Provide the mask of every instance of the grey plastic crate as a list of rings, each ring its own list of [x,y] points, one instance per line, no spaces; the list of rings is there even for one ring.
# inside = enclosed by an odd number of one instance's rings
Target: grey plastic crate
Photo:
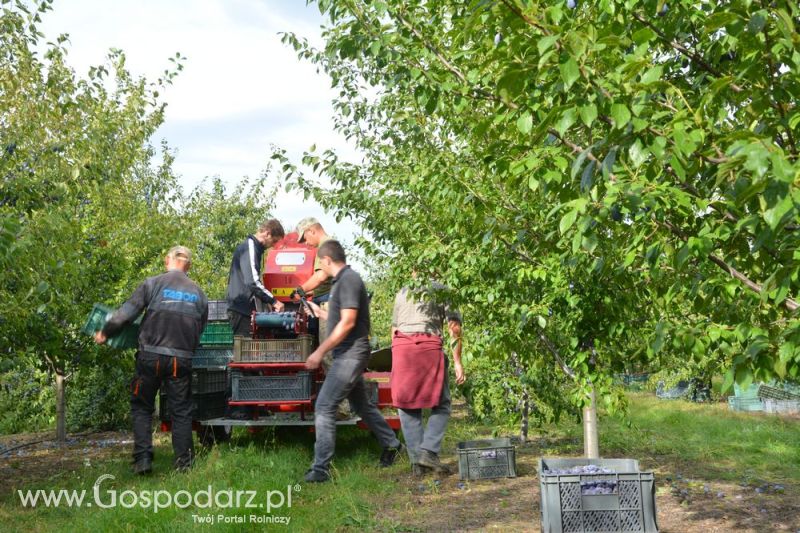
[[[239,372],[232,372],[231,379],[232,401],[278,401],[307,400],[311,398],[313,381],[311,372],[302,371],[292,374],[281,374],[261,376],[246,375]]]
[[[233,353],[235,363],[272,363],[295,362],[305,362],[312,351],[313,345],[313,337],[309,335],[302,335],[295,339],[252,339],[238,336],[234,337]]]
[[[764,399],[764,411],[768,413],[779,414],[796,414],[800,413],[800,400],[796,400]]]
[[[599,531],[626,532],[657,532],[654,474],[639,471],[638,461],[630,459],[573,459],[541,458],[539,462],[539,472],[541,496],[542,530],[547,533],[578,533]],[[553,475],[546,473],[551,470],[559,470],[588,465],[595,465],[613,470],[613,474],[569,474]],[[581,482],[610,481],[615,488],[613,494],[582,494]]]
[[[208,321],[228,321],[229,319],[227,312],[228,312],[228,305],[226,300],[208,300]]]
[[[227,398],[225,392],[211,394],[192,396],[192,420],[201,420],[224,417],[227,407]],[[171,414],[169,408],[166,392],[162,389],[159,398],[159,413],[161,421],[166,422],[171,421]]]
[[[193,369],[191,378],[192,394],[207,394],[223,392],[227,391],[228,381],[228,372],[224,370]]]
[[[508,477],[516,477],[515,448],[508,437],[495,439],[458,442],[457,447],[459,471],[462,480],[472,480]]]
[[[795,392],[779,386],[771,386],[766,384],[762,384],[758,386],[757,397],[763,400],[767,399],[780,400],[800,400],[800,393]]]
[[[231,346],[212,346],[210,347],[201,347],[196,350],[192,359],[192,365],[193,369],[225,369],[233,359],[233,351]]]

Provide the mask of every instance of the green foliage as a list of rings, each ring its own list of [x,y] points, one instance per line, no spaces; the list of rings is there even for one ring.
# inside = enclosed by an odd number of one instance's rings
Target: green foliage
[[[55,418],[55,403],[53,386],[47,373],[37,370],[12,370],[0,374],[0,434],[6,434],[37,431],[46,429],[52,426]]]
[[[130,384],[134,369],[134,361],[130,358],[125,358],[112,365],[79,368],[71,379],[67,397],[67,426],[70,431],[93,430],[110,430],[130,428]]]
[[[71,395],[78,409],[69,416],[71,427],[116,427],[128,411],[124,373],[130,371],[130,364],[118,365],[118,359],[129,355],[98,346],[79,330],[95,301],[119,306],[143,279],[163,271],[163,257],[171,245],[185,244],[197,252],[193,271],[190,273],[213,298],[223,296],[232,249],[267,216],[274,196],[265,186],[266,176],[251,186],[245,181],[228,193],[219,178],[184,195],[171,168],[174,155],[165,143],[158,150],[149,142],[164,118],[158,92],[182,69],[182,57],[176,53],[170,66],[156,83],[132,76],[126,69],[123,51],[111,50],[105,64],[91,68],[86,78],[78,77],[68,65],[65,35],[48,42],[36,27],[51,6],[47,0],[30,9],[22,3],[3,2],[0,9],[0,372],[25,369],[73,376],[67,381],[79,389]],[[25,422],[36,427],[52,416],[49,387],[37,389],[31,384],[27,391],[42,398],[38,412],[14,409],[13,420]],[[24,392],[8,391],[9,399]],[[21,428],[24,422],[14,422],[11,426]]]
[[[656,0],[583,2],[574,10],[559,2],[350,1],[317,3],[329,21],[321,50],[290,34],[283,40],[329,75],[338,91],[336,125],[365,155],[359,164],[342,161],[332,151],[309,151],[302,159],[319,177],[310,177],[280,151],[275,155],[292,188],[299,188],[341,217],[354,217],[372,236],[361,244],[368,254],[386,262],[388,282],[396,289],[416,269],[455,288],[469,330],[496,354],[516,354],[538,381],[568,385],[575,405],[584,403],[591,383],[607,406],[623,405],[610,377],[629,368],[686,368],[709,375],[730,368],[726,383],[800,375],[800,324],[794,312],[800,286],[798,160],[800,41],[796,25],[800,10],[794,2],[777,2],[765,7],[745,0],[715,4],[679,0],[658,16]],[[550,405],[559,402],[564,392],[554,385],[545,396]]]

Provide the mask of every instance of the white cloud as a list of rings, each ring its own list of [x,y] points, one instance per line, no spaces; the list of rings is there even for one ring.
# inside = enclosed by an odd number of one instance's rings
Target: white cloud
[[[271,144],[283,147],[295,160],[314,143],[319,149],[333,147],[347,159],[356,159],[356,151],[332,129],[330,102],[334,96],[328,78],[317,73],[315,66],[297,59],[294,49],[281,43],[278,32],[293,32],[320,46],[322,19],[316,7],[307,7],[299,0],[119,0],[112,2],[97,0],[56,1],[53,11],[45,16],[41,28],[50,39],[61,33],[70,33],[69,62],[81,75],[92,65],[102,63],[109,48],[121,48],[126,54],[126,67],[134,74],[155,81],[171,63],[167,60],[178,52],[185,56],[184,69],[162,96],[168,104],[164,124],[155,137],[164,138],[179,152],[173,167],[187,189],[199,184],[204,177],[217,175],[232,186],[245,176],[257,178],[266,167]],[[330,232],[351,244],[359,230],[352,222],[336,223],[317,203],[305,201],[296,194],[281,192],[275,215],[291,227],[304,216],[316,216]]]

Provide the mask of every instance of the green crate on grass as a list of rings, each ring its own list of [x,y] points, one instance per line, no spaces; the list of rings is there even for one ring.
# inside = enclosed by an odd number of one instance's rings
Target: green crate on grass
[[[764,402],[759,398],[737,397],[728,397],[728,402],[730,410],[741,412],[755,412],[764,411]]]
[[[233,345],[233,332],[229,322],[208,322],[202,333],[200,341],[200,345],[213,345],[217,346],[222,345]]]
[[[138,348],[138,338],[139,328],[142,318],[141,314],[134,322],[126,326],[116,335],[107,339],[106,344],[113,348],[121,349]],[[113,313],[114,309],[103,304],[95,303],[92,310],[89,314],[81,330],[85,334],[92,336],[98,331],[101,330]]]

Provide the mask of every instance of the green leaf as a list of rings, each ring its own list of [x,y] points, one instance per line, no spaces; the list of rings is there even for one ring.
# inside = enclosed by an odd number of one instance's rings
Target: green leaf
[[[575,123],[576,119],[575,108],[570,108],[565,111],[562,116],[556,124],[555,129],[563,136],[569,128]]]
[[[720,392],[724,394],[731,390],[733,386],[734,380],[734,370],[731,368],[725,373],[723,381]]]
[[[647,158],[648,154],[648,150],[642,146],[642,144],[638,138],[634,143],[629,149],[629,154],[632,164],[636,167],[640,166]]]
[[[559,39],[560,35],[556,34],[540,38],[537,43],[537,48],[540,55],[542,55],[553,46],[555,42]]]
[[[640,83],[645,84],[649,84],[661,80],[661,79],[663,69],[660,65],[649,68],[641,77]]]
[[[571,56],[568,60],[560,65],[560,69],[561,77],[565,85],[565,89],[569,89],[579,77],[580,73],[578,64]]]
[[[530,133],[532,128],[533,120],[531,114],[526,112],[521,116],[519,117],[516,124],[518,129],[521,133],[526,134]]]
[[[577,218],[578,214],[578,210],[574,209],[567,212],[561,219],[559,223],[559,230],[562,235],[566,233],[574,224]]]
[[[582,121],[589,128],[597,117],[597,108],[595,104],[587,104],[589,105],[583,106],[579,109],[579,114]]]
[[[623,104],[613,104],[611,107],[611,115],[614,121],[616,129],[622,129],[629,121],[631,117],[631,114],[627,107]]]
[[[547,323],[546,319],[542,316],[541,315],[537,315],[537,322],[540,328],[544,329],[545,328]]]

